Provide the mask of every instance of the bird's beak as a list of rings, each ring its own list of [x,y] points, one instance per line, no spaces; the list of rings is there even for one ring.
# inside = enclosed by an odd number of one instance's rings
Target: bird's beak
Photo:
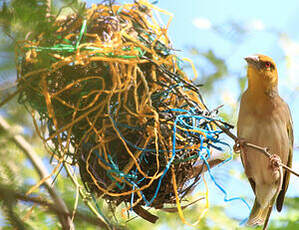
[[[259,61],[259,57],[255,55],[251,55],[253,56],[248,56],[244,58],[248,64],[248,65],[252,65],[256,66]]]

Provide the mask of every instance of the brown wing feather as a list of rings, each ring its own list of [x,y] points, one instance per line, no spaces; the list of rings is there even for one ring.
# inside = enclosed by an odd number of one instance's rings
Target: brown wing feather
[[[282,188],[277,198],[276,205],[278,211],[280,212],[282,209],[283,204],[285,196],[288,186],[290,177],[290,173],[287,171],[285,171],[284,176],[284,178]],[[288,167],[292,167],[293,146],[294,139],[293,134],[293,128],[291,116],[289,108],[288,107],[289,117],[289,123],[287,124],[287,128],[289,139],[289,153],[287,165]]]
[[[242,112],[242,107],[243,109],[242,105],[244,105],[244,94],[246,94],[246,91],[241,98],[241,102],[238,121],[237,127],[238,125],[237,130],[237,136],[240,137],[240,133],[239,135],[240,129],[240,122],[239,124],[240,120],[240,116]],[[248,162],[246,162],[246,158],[244,156],[246,149],[246,147],[245,147],[241,149],[241,151],[240,155],[241,161],[243,165],[244,169],[246,169],[246,165],[248,165]],[[248,178],[249,181],[251,186],[254,193],[255,195],[255,183],[253,179],[252,178]]]
[[[255,190],[255,182],[252,178],[248,178],[248,182],[249,181],[251,186],[254,193],[255,194],[256,193]],[[240,155],[242,163],[245,169],[246,165],[246,161],[245,163],[246,160],[243,156],[243,154],[246,154],[243,152],[242,151]]]

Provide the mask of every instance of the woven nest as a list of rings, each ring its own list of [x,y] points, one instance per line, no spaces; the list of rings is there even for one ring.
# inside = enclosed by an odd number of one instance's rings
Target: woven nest
[[[220,131],[215,130],[208,112],[202,101],[198,88],[191,82],[182,70],[182,62],[174,53],[167,36],[167,28],[161,28],[153,16],[150,5],[136,3],[123,5],[98,5],[86,10],[84,17],[74,14],[53,22],[54,33],[42,33],[21,44],[22,48],[19,52],[18,79],[18,86],[21,92],[19,101],[40,115],[34,120],[40,124],[39,133],[56,158],[67,160],[79,165],[82,180],[89,191],[116,205],[125,202],[141,216],[140,205],[162,208],[164,204],[172,204],[183,198],[190,189],[194,187],[200,175],[198,168],[201,164],[199,160],[209,157],[209,149],[217,142]]]

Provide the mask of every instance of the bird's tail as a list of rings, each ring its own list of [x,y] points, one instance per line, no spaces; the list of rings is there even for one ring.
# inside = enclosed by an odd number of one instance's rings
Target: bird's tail
[[[259,226],[264,225],[263,230],[265,230],[267,227],[269,219],[272,209],[272,205],[267,206],[266,208],[262,208],[258,202],[257,203],[257,199],[255,199],[254,205],[251,211],[249,218],[247,222],[247,225],[252,226]]]

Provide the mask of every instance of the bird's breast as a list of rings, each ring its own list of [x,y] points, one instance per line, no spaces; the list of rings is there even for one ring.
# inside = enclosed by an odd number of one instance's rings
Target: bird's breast
[[[238,137],[244,139],[249,142],[262,147],[267,147],[271,153],[276,154],[280,157],[283,163],[286,163],[289,149],[289,142],[285,119],[279,112],[272,111],[271,113],[251,110],[245,111],[241,107],[238,122]],[[271,168],[269,159],[259,151],[251,148],[245,147],[242,156],[242,160],[247,177],[251,177],[258,183],[271,184],[278,179],[277,175],[272,174],[275,173]]]

